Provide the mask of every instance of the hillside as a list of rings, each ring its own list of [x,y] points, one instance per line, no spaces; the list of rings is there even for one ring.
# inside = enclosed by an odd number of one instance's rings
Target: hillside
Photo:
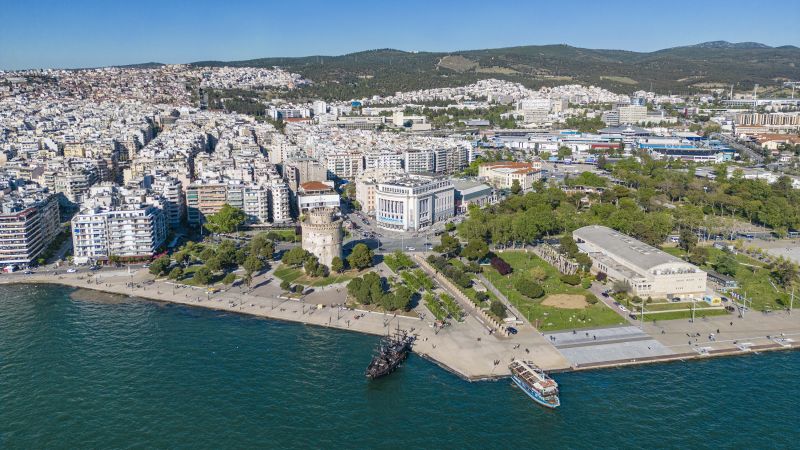
[[[739,43],[716,41],[689,46],[677,47],[647,53],[618,50],[586,49],[563,45],[526,46],[442,53],[426,52],[408,52],[391,49],[370,50],[338,56],[278,57],[239,61],[205,61],[192,63],[196,66],[281,67],[300,74],[314,81],[314,85],[299,90],[295,95],[342,99],[389,94],[399,91],[464,85],[484,78],[499,78],[519,82],[531,88],[575,82],[597,85],[619,92],[630,92],[640,89],[677,93],[697,92],[717,85],[722,86],[737,85],[737,89],[748,90],[756,83],[763,85],[775,84],[785,79],[800,79],[800,49],[793,46],[771,47],[753,42]]]

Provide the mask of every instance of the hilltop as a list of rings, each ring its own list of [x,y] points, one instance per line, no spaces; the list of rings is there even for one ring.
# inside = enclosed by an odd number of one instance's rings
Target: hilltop
[[[580,83],[596,85],[618,92],[630,92],[641,89],[677,93],[698,92],[715,86],[724,87],[734,83],[740,89],[750,89],[753,84],[770,85],[787,79],[800,80],[800,49],[793,46],[772,47],[754,42],[735,43],[715,41],[695,45],[670,48],[651,52],[637,52],[620,50],[587,49],[564,45],[538,45],[446,52],[410,52],[393,49],[377,49],[335,56],[275,57],[238,61],[202,61],[191,64],[197,66],[266,67],[278,66],[309,78],[315,83],[298,91],[300,95],[342,99],[391,94],[395,92],[428,88],[461,86],[484,78],[496,78],[519,82],[531,88],[557,84]]]

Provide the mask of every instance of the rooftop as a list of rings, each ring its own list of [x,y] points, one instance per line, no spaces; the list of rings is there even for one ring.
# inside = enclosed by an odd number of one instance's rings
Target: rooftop
[[[631,237],[604,226],[592,225],[574,230],[574,236],[597,245],[617,258],[622,259],[634,266],[648,271],[663,264],[680,264],[686,266],[691,265],[684,261],[663,251]]]

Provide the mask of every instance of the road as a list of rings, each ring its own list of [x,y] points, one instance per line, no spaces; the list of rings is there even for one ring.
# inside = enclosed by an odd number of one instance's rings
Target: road
[[[346,217],[359,227],[359,229],[350,231],[351,235],[345,242],[345,247],[349,243],[355,241],[364,241],[372,248],[377,248],[379,253],[389,253],[396,250],[413,251],[425,251],[438,244],[440,239],[435,234],[444,230],[445,222],[439,222],[424,230],[420,231],[397,232],[382,229],[377,226],[374,219],[368,218],[361,213],[350,213]],[[457,224],[463,217],[452,218]]]
[[[742,154],[747,155],[750,160],[757,164],[763,163],[764,157],[753,148],[749,146],[742,144],[738,142],[734,139],[728,136],[718,133],[712,133],[710,136],[711,138],[720,140],[724,142],[732,148],[738,151]]]

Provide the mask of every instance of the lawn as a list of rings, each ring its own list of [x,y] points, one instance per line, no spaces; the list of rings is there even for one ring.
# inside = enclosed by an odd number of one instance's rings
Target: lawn
[[[693,316],[691,310],[685,310],[683,311],[673,311],[654,314],[649,314],[645,313],[645,321],[661,321],[666,320],[689,319]],[[725,315],[729,313],[723,309],[707,309],[703,310],[695,310],[695,318],[697,319],[705,317]]]
[[[340,274],[333,273],[327,277],[307,277],[301,268],[292,268],[282,264],[274,272],[275,276],[280,279],[295,284],[301,284],[305,286],[319,287],[337,283],[346,282],[359,275],[359,271],[346,271]]]
[[[555,268],[531,253],[517,252],[504,252],[500,256],[512,266],[514,270],[512,274],[505,276],[500,275],[494,268],[488,266],[483,268],[486,278],[516,306],[525,317],[541,331],[549,331],[565,329],[596,327],[625,324],[625,320],[617,313],[600,302],[582,309],[567,309],[541,305],[541,301],[551,294],[575,294],[584,295],[588,292],[580,286],[572,286],[562,282],[559,278],[560,274]],[[534,300],[522,295],[514,289],[513,284],[515,277],[523,277],[530,278],[531,270],[537,267],[542,269],[547,275],[547,279],[540,283],[545,290],[545,296]]]
[[[746,294],[748,298],[752,300],[752,308],[756,310],[775,309],[783,309],[788,307],[790,302],[790,293],[776,284],[774,288],[770,282],[772,278],[769,269],[762,263],[739,252],[734,258],[740,263],[734,276],[740,287],[734,291],[742,295]],[[712,247],[708,247],[709,258],[707,263],[701,267],[704,271],[713,270],[714,263],[723,255],[725,251]],[[683,255],[683,251],[679,254],[673,253],[674,248],[667,247],[662,249],[679,257]]]

